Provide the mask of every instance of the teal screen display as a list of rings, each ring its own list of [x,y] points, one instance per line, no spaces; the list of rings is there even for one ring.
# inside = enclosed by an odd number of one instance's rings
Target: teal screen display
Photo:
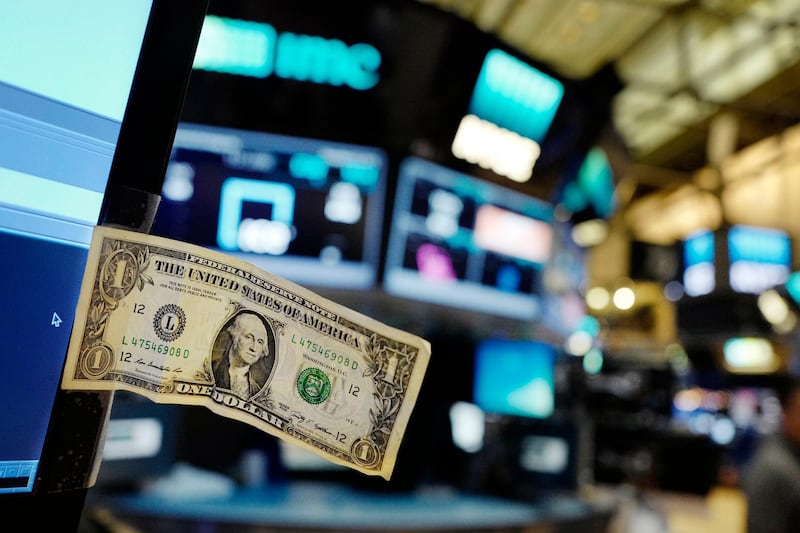
[[[477,80],[469,106],[470,113],[495,124],[541,143],[549,128],[564,95],[564,87],[559,81],[507,53],[497,49],[492,49],[487,54]]]
[[[538,341],[522,340],[488,339],[478,343],[475,356],[474,403],[486,412],[507,415],[538,418],[547,418],[554,412],[554,376],[555,350],[549,345]]]

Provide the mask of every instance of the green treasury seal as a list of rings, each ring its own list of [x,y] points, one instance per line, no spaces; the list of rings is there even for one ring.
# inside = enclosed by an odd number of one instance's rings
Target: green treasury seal
[[[297,379],[297,390],[301,397],[307,402],[311,404],[319,404],[323,402],[330,396],[331,390],[331,383],[329,378],[322,370],[313,367],[309,367],[300,372]]]

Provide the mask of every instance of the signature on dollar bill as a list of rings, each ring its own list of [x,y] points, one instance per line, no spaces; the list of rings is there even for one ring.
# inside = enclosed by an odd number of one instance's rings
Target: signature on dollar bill
[[[157,402],[205,406],[220,415],[236,419],[364,473],[389,478],[430,357],[430,345],[424,339],[376,321],[238,259],[186,243],[113,228],[97,227],[94,232],[61,387],[70,390],[128,390]]]

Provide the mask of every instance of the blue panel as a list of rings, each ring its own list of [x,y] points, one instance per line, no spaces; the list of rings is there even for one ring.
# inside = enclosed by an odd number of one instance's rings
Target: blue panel
[[[734,263],[738,261],[748,261],[765,264],[772,264],[790,267],[791,263],[791,251],[790,238],[786,232],[776,229],[737,225],[729,229],[728,236],[728,242],[730,262]]]
[[[195,56],[193,68],[230,74],[263,78],[269,76],[273,70],[273,60],[277,37],[275,29],[268,24],[237,20],[213,16],[206,16]]]
[[[0,286],[5,302],[14,302],[14,312],[5,313],[3,324],[3,338],[7,340],[2,365],[2,385],[0,389],[0,403],[14,408],[4,409],[0,422],[0,461],[37,461],[43,447],[52,405],[59,384],[81,282],[87,252],[84,248],[0,232],[0,250],[13,250],[15,260],[2,262],[0,269]],[[30,283],[20,283],[19,280],[36,280]],[[10,480],[19,475],[7,475]]]
[[[536,341],[491,339],[480,342],[476,349],[474,391],[474,402],[485,411],[494,413],[539,418],[548,418],[554,412],[554,364],[555,354],[553,348],[547,344]]]
[[[561,83],[520,60],[498,49],[493,49],[488,52],[478,77],[469,107],[470,112],[497,125],[539,142],[543,140],[563,97],[564,89]]]
[[[710,231],[702,231],[689,236],[684,242],[684,259],[686,268],[697,264],[714,262],[714,234]]]

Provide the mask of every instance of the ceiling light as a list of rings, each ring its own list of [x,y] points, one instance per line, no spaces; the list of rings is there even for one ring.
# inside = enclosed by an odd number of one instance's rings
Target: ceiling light
[[[588,308],[595,310],[603,310],[609,303],[611,298],[608,290],[603,287],[596,286],[589,289],[586,294],[585,298]]]
[[[621,310],[627,310],[632,308],[636,300],[635,291],[629,287],[621,287],[614,291],[612,301],[616,307]]]
[[[594,246],[603,242],[608,234],[608,225],[603,219],[593,219],[587,221],[578,223],[572,228],[571,235],[574,242],[583,248]]]

